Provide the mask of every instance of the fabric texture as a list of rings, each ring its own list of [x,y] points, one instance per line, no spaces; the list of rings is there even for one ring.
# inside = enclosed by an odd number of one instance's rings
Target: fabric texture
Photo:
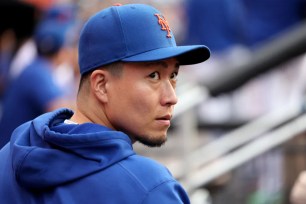
[[[121,132],[112,130],[106,127],[91,123],[79,124],[65,124],[64,121],[72,116],[73,112],[67,109],[60,109],[53,112],[44,114],[31,121],[19,126],[14,132],[9,143],[0,151],[0,186],[6,187],[0,190],[0,199],[2,203],[37,203],[41,204],[48,203],[69,203],[124,204],[148,204],[165,203],[170,204],[189,203],[188,196],[184,190],[164,166],[150,159],[138,155],[133,151],[132,144],[128,136]]]

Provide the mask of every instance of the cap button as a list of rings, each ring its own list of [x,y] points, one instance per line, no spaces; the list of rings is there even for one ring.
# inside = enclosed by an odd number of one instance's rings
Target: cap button
[[[122,4],[120,3],[117,3],[113,4],[113,6],[122,6]]]

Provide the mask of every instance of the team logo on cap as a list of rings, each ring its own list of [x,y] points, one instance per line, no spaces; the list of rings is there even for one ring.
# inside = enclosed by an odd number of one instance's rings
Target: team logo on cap
[[[172,37],[171,35],[171,31],[167,21],[166,21],[165,17],[160,14],[155,14],[155,15],[158,19],[158,24],[161,25],[161,30],[163,30],[167,32],[167,33],[166,37],[170,38]]]

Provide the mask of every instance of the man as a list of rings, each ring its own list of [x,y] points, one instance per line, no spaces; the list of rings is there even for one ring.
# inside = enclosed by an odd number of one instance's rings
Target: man
[[[75,102],[67,98],[65,93],[56,82],[53,73],[61,64],[67,62],[71,51],[67,38],[74,27],[73,7],[70,5],[63,5],[59,6],[54,6],[43,15],[41,20],[35,30],[33,38],[37,49],[37,55],[27,66],[23,67],[21,72],[13,78],[6,91],[3,100],[3,113],[0,119],[0,149],[9,141],[11,133],[16,127],[25,122],[32,119],[45,112],[54,110],[60,107],[67,106],[72,107]],[[31,53],[28,53],[28,59],[29,57]]]
[[[132,144],[137,141],[150,146],[161,146],[166,140],[166,135],[177,99],[175,89],[179,65],[199,63],[208,59],[210,54],[208,48],[200,45],[188,46],[177,46],[170,28],[163,15],[153,7],[141,4],[115,5],[99,12],[90,18],[82,29],[79,42],[79,60],[81,79],[77,102],[77,107],[75,113],[67,109],[60,109],[40,116],[33,120],[18,127],[12,135],[11,140],[0,152],[0,200],[6,203],[101,203],[105,204],[118,203],[147,204],[152,203],[190,203],[187,194],[178,182],[174,179],[166,168],[154,161],[138,155],[133,151]]]
[[[36,23],[39,16],[39,10],[34,6],[29,4],[22,1],[14,1],[2,0],[0,3],[0,116],[1,114],[1,108],[2,98],[5,90],[7,86],[12,64],[19,53],[20,49],[25,46],[33,34]],[[22,19],[22,21],[19,20]]]

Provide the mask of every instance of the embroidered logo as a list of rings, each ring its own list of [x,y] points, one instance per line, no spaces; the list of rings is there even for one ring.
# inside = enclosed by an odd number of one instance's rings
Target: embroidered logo
[[[166,37],[170,38],[172,37],[171,35],[171,31],[167,21],[166,21],[165,17],[160,14],[155,14],[155,15],[158,19],[158,24],[161,25],[161,30],[167,31],[167,33]]]

